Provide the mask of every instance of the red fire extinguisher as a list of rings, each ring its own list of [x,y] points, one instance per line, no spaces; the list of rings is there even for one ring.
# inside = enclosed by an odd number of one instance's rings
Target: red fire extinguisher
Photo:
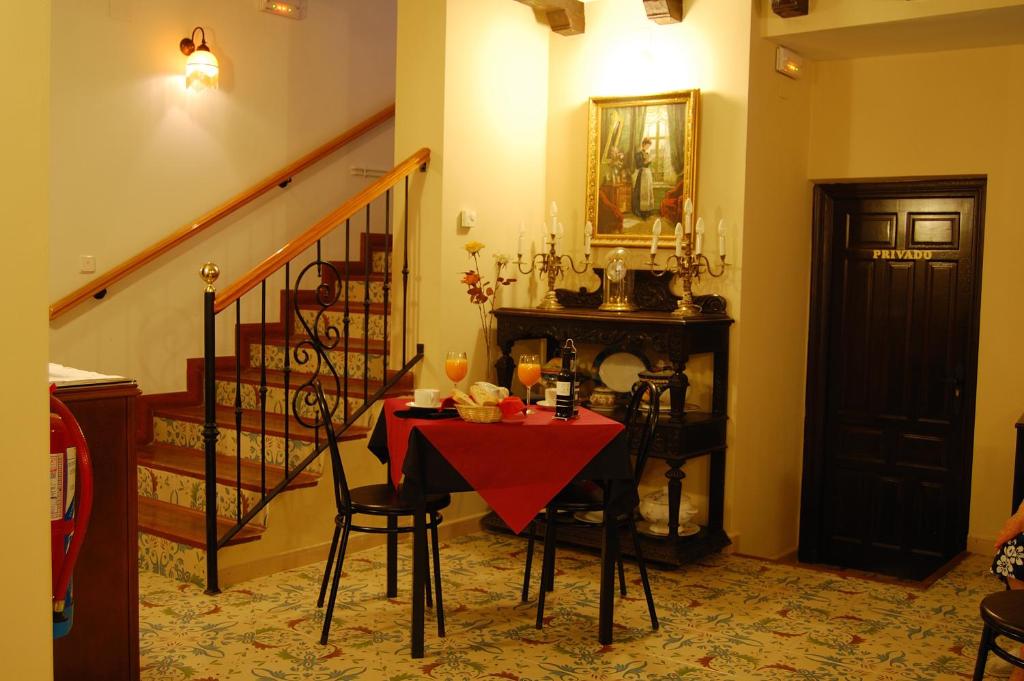
[[[73,619],[72,572],[84,540],[92,506],[93,492],[92,467],[87,445],[79,424],[66,406],[51,394],[50,399],[50,497],[52,586],[54,639],[69,633]]]

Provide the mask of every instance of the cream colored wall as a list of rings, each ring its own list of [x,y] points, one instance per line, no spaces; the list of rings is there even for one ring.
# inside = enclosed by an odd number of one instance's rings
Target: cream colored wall
[[[727,226],[729,272],[721,279],[702,281],[696,288],[698,293],[717,292],[728,298],[729,313],[739,321],[733,328],[731,349],[735,356],[742,331],[740,284],[746,250],[741,243],[745,227],[744,220],[748,71],[751,11],[749,0],[698,0],[687,4],[683,23],[659,26],[648,20],[641,4],[625,0],[604,0],[588,4],[586,33],[570,37],[551,35],[546,198],[545,207],[552,199],[558,203],[566,228],[566,242],[580,244],[584,222],[588,97],[638,95],[694,88],[701,89],[701,125],[699,141],[697,212],[713,225],[723,218]],[[764,456],[760,447],[739,442],[734,420],[729,426],[727,467],[726,528],[731,534],[745,531],[734,523],[734,506],[750,503],[734,494],[733,473],[750,456]],[[707,473],[706,459],[687,463],[684,492],[697,496],[698,506],[706,505]],[[706,401],[710,392],[709,363],[695,357],[688,372],[692,384],[690,400]],[[653,461],[644,483],[648,487],[664,485],[663,470]],[[730,413],[735,414],[738,404],[735,361],[730,376]],[[639,267],[647,257],[646,249],[634,249],[632,267]],[[595,262],[601,263],[606,249],[595,249]],[[659,259],[672,253],[662,248]],[[535,221],[544,217],[538,210]]]
[[[980,339],[970,523],[970,536],[986,548],[1009,512],[1015,423],[1024,407],[1024,368],[1018,360],[1019,339],[1024,336],[1024,321],[1017,312],[1019,292],[1024,289],[1024,275],[1018,256],[1024,249],[1024,233],[1019,220],[1018,189],[1024,182],[1024,128],[1019,124],[1024,112],[1024,46],[821,63],[813,96],[808,175],[815,179],[877,178],[970,174],[988,175],[987,208],[985,217]]]
[[[309,3],[307,18],[296,22],[259,11],[251,0],[142,2],[86,0],[55,3],[53,22],[51,241],[49,297],[52,301],[85,283],[91,275],[78,274],[80,254],[95,255],[100,273],[189,222],[310,149],[393,101],[395,0],[367,3],[355,0]],[[53,361],[136,378],[147,394],[184,388],[184,358],[201,354],[201,284],[196,273],[203,262],[212,260],[221,266],[221,289],[368,182],[349,175],[349,166],[392,167],[392,129],[389,123],[322,165],[299,176],[284,192],[278,189],[179,250],[113,288],[102,302],[91,301],[54,324],[51,336]],[[200,24],[222,67],[220,90],[197,93],[184,91],[179,39]],[[218,327],[221,351],[230,349],[229,319]]]
[[[754,0],[759,3],[762,17],[760,24],[762,37],[772,37],[798,33],[854,27],[900,21],[908,21],[964,12],[971,12],[1024,5],[1024,0],[931,0],[927,2],[893,2],[885,0],[811,0],[810,12],[806,16],[784,18],[772,13],[770,0]]]
[[[810,255],[811,184],[807,179],[808,128],[810,116],[810,96],[815,64],[806,61],[802,80],[792,80],[774,71],[775,44],[755,36],[750,43],[750,93],[747,140],[744,242],[741,336],[730,370],[735,378],[736,408],[732,415],[738,452],[743,458],[730,470],[734,509],[729,524],[742,534],[740,551],[773,558],[796,550],[802,466]]]
[[[416,338],[426,345],[426,359],[418,374],[418,385],[448,387],[442,366],[446,350],[466,350],[470,358],[470,381],[495,376],[487,364],[478,311],[469,301],[460,274],[472,266],[463,247],[471,239],[486,244],[480,263],[484,274],[493,278],[493,254],[514,251],[520,221],[541,214],[544,205],[545,153],[547,115],[548,27],[537,23],[529,7],[505,0],[399,0],[398,75],[395,157],[402,158],[423,145],[432,148],[432,163],[422,182],[421,201],[414,205],[413,234],[417,249],[413,298],[418,314]],[[480,512],[483,507],[475,496],[461,495],[450,514],[452,518]],[[499,292],[498,305],[526,304],[525,289],[521,286]],[[478,226],[468,231],[457,227],[461,209],[474,209],[478,216]]]
[[[6,333],[0,335],[0,349],[9,360],[5,369],[5,389],[0,396],[0,430],[4,435],[3,451],[8,482],[0,499],[0,518],[4,518],[0,537],[7,557],[0,565],[0,597],[4,615],[0,630],[0,650],[6,678],[40,680],[52,678],[52,656],[48,508],[48,448],[46,274],[39,264],[47,253],[48,131],[50,63],[50,2],[28,2],[2,1],[0,11],[13,29],[4,41],[4,60],[20,64],[5,77],[7,93],[0,115],[0,155],[4,160],[0,174],[0,203],[4,208],[4,242],[8,259],[0,275],[7,298],[5,303]]]

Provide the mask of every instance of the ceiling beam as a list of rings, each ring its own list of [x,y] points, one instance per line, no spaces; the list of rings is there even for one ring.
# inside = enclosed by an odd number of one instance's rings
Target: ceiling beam
[[[683,0],[643,0],[643,4],[648,18],[658,24],[667,24],[678,23],[682,21],[683,13]]]
[[[517,0],[520,2],[533,8],[538,15],[543,18],[550,27],[552,31],[561,35],[573,35],[585,33],[585,15],[583,3],[579,0]]]

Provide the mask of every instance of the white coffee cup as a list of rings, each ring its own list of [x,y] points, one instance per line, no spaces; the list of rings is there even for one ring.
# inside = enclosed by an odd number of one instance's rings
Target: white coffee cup
[[[546,404],[551,405],[555,404],[556,400],[556,395],[557,389],[552,387],[553,388],[546,388],[544,394],[544,399]]]
[[[414,405],[420,407],[436,407],[440,406],[440,390],[434,389],[423,388],[414,390]]]

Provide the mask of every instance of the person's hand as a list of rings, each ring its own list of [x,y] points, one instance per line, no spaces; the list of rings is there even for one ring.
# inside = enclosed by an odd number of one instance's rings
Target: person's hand
[[[994,548],[998,549],[1005,543],[1019,534],[1024,533],[1024,504],[1020,509],[1005,522],[996,539]]]

